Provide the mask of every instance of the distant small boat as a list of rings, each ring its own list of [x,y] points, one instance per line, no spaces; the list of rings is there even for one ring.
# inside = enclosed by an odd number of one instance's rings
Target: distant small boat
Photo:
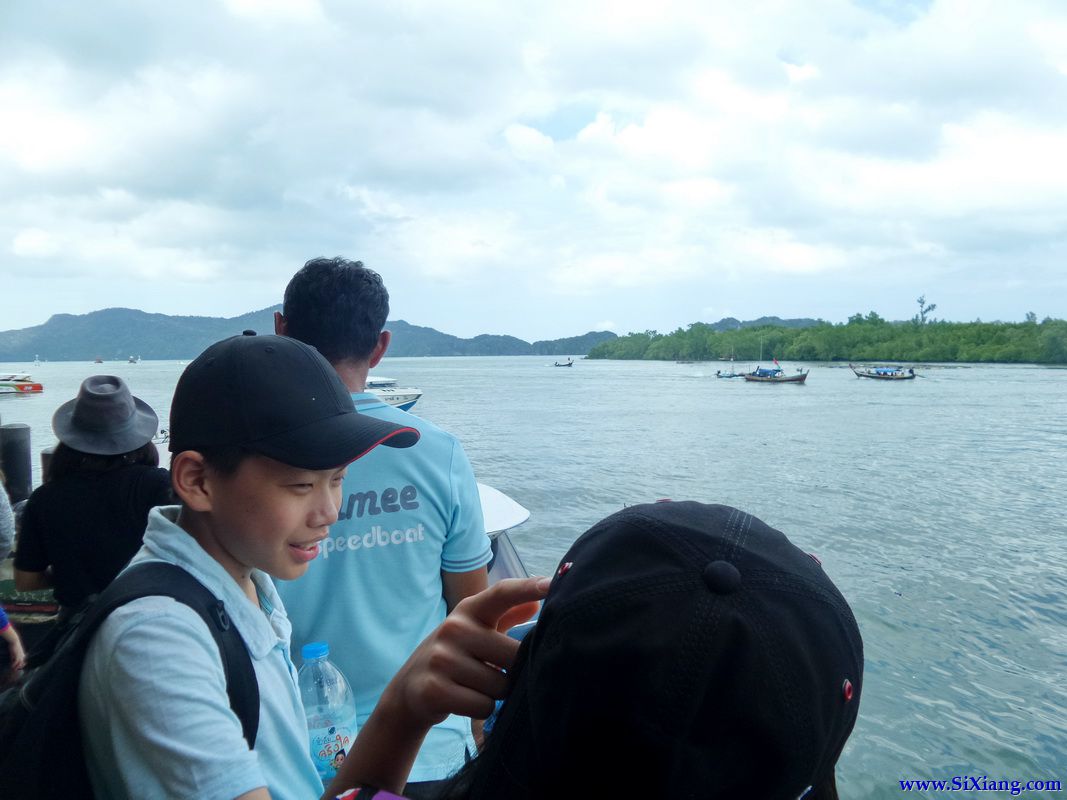
[[[135,363],[133,364],[139,363],[140,357],[141,356],[137,356],[131,355],[128,359],[128,363]]]
[[[32,380],[29,374],[23,373],[0,373],[0,394],[20,394],[39,393],[43,391],[43,385]]]
[[[556,367],[569,367],[573,366],[573,359],[569,358],[566,362],[555,362],[554,365]]]
[[[775,367],[769,368],[758,367],[750,373],[746,373],[742,376],[745,381],[754,382],[779,383],[804,383],[809,372],[798,369],[797,373],[792,375],[785,374],[781,367],[776,365]]]
[[[723,378],[727,379],[732,378],[743,377],[744,373],[739,373],[735,371],[733,364],[733,358],[731,361],[730,371],[726,372],[717,369],[715,374],[717,378]]]
[[[103,359],[99,356],[95,358],[93,363],[98,364],[99,364],[103,363]]]
[[[884,380],[907,380],[914,379],[916,376],[914,369],[910,368],[905,371],[903,367],[897,366],[865,367],[858,369],[850,363],[849,366],[857,377]]]

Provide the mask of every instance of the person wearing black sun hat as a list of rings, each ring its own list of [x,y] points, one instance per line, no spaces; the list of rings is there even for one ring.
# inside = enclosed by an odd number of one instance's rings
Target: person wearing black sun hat
[[[158,417],[148,403],[133,395],[127,383],[119,376],[95,375],[83,380],[76,397],[60,405],[53,415],[52,426],[59,443],[54,447],[45,474],[45,482],[34,491],[23,510],[15,557],[15,583],[19,591],[52,588],[61,608],[56,626],[30,653],[31,666],[46,660],[71,619],[90,597],[104,590],[140,547],[151,507],[173,503],[168,470],[159,467],[159,454],[152,440],[158,429]]]

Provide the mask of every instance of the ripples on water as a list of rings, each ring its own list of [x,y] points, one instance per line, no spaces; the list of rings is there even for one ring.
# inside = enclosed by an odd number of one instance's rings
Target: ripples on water
[[[391,359],[375,371],[424,388],[417,412],[461,437],[481,480],[505,491],[531,510],[531,520],[513,536],[531,571],[548,574],[571,542],[592,523],[626,505],[665,497],[731,504],[757,515],[819,556],[853,607],[864,635],[867,668],[860,719],[839,766],[842,797],[899,798],[898,778],[963,776],[1067,780],[1067,669],[1067,528],[1062,507],[1067,429],[1067,370],[1026,367],[929,368],[915,381],[895,383],[856,379],[849,370],[815,365],[806,385],[759,385],[714,378],[716,364],[578,361],[572,369],[551,368],[552,358]],[[35,450],[51,443],[50,415],[98,365],[46,364],[30,370],[48,389],[37,398],[0,398],[0,418],[33,425]],[[108,364],[165,418],[180,365],[173,363]]]

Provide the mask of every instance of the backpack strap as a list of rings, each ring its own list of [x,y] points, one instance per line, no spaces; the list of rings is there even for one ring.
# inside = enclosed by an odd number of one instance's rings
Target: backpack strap
[[[241,722],[243,734],[251,750],[254,746],[258,730],[260,708],[258,683],[247,647],[237,628],[233,625],[222,601],[217,599],[202,583],[181,567],[166,562],[149,562],[132,566],[119,575],[87,609],[85,619],[76,626],[82,646],[86,649],[95,631],[113,610],[136,599],[149,596],[163,596],[172,598],[196,611],[205,622],[220,651],[226,680],[226,688],[231,708]]]
[[[168,596],[194,609],[204,620],[218,645],[224,667],[231,708],[241,721],[242,729],[250,748],[254,745],[259,719],[259,687],[247,648],[220,601],[188,572],[174,565],[154,562],[135,565],[115,579],[93,602],[73,616],[53,655],[45,664],[30,671],[22,684],[0,693],[0,796],[7,800],[41,800],[47,798],[87,797],[92,795],[78,717],[78,692],[84,657],[96,631],[114,609],[143,596]],[[62,740],[68,756],[59,770],[48,755],[55,750],[57,731],[62,732]]]

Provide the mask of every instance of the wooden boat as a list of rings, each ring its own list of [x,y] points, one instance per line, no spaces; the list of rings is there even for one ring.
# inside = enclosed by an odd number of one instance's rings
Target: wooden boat
[[[856,376],[860,378],[868,378],[882,380],[910,380],[916,377],[914,370],[910,368],[905,371],[903,367],[898,366],[866,367],[858,369],[850,363],[849,366]]]
[[[567,362],[554,362],[554,367],[571,367],[574,363],[572,359],[568,358]]]
[[[797,383],[801,384],[805,382],[808,372],[798,369],[798,373],[791,375],[785,374],[781,367],[776,365],[775,367],[769,368],[758,367],[750,373],[743,374],[744,381],[753,382],[778,383]]]

